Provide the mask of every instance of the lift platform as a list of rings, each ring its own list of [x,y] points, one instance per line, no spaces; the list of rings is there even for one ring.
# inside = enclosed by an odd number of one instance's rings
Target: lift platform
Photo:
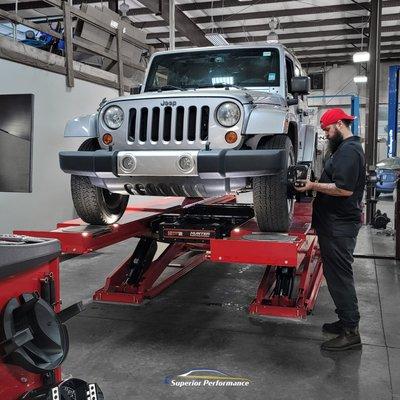
[[[249,313],[256,315],[303,319],[311,312],[314,306],[322,280],[322,268],[316,236],[310,227],[311,215],[311,202],[296,202],[293,222],[287,234],[260,232],[254,219],[253,206],[246,204],[236,204],[234,196],[224,196],[205,200],[191,199],[182,203],[176,198],[164,198],[130,207],[119,224],[105,227],[90,226],[78,219],[58,224],[56,229],[50,232],[18,231],[13,233],[39,237],[51,237],[60,240],[63,253],[82,254],[134,237],[138,238],[139,242],[132,254],[107,277],[105,285],[93,294],[94,301],[137,305],[158,295],[180,278],[205,261],[220,263],[246,263],[265,270],[255,298],[249,306]],[[159,255],[160,246],[165,247]]]

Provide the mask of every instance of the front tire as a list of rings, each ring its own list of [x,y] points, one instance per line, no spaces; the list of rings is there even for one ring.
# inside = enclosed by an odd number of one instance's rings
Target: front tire
[[[260,231],[267,232],[288,232],[290,226],[292,221],[294,205],[294,198],[288,198],[286,169],[279,174],[253,178],[253,197],[256,220]],[[273,136],[260,147],[262,149],[285,149],[286,153],[287,161],[286,165],[289,166],[295,164],[295,157],[292,143],[289,137],[283,134]]]
[[[87,223],[95,225],[106,225],[115,223],[121,218],[125,211],[129,200],[129,195],[114,194],[106,189],[94,186],[88,177],[84,176],[71,175],[71,191],[73,202],[78,215],[81,219]],[[97,139],[91,138],[82,143],[77,151],[94,151],[100,149]]]

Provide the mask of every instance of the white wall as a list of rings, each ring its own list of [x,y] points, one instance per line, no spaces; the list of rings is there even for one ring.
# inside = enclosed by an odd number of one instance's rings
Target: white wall
[[[65,124],[70,118],[80,115],[90,114],[96,110],[99,103],[104,97],[111,98],[119,96],[116,90],[84,81],[75,79],[75,88],[67,89],[65,82],[65,76],[0,59],[0,94],[15,94],[34,93],[34,119],[32,168],[32,193],[8,193],[0,192],[0,233],[9,233],[16,229],[54,229],[56,223],[74,217],[74,211],[70,194],[69,175],[63,173],[59,168],[58,155],[59,150],[75,150],[83,140],[80,138],[64,139],[63,135]]]
[[[325,91],[313,91],[310,95],[327,95],[327,99],[309,99],[309,105],[318,107],[317,120],[321,116],[324,111],[332,107],[341,107],[346,111],[350,112],[350,98],[334,98],[329,96],[336,95],[358,95],[360,98],[360,117],[361,135],[364,139],[366,128],[366,112],[368,105],[368,84],[354,84],[353,77],[361,74],[365,74],[365,71],[361,70],[359,65],[351,64],[353,65],[347,65],[335,67],[328,67],[325,76]],[[388,79],[389,63],[382,63],[380,67],[380,82],[379,103],[383,111],[386,107],[388,102]],[[381,118],[378,124],[378,137],[381,138],[378,144],[378,153],[377,158],[378,160],[386,158],[387,145],[386,141],[387,135],[385,128],[387,124],[387,116],[383,116],[384,113],[380,112]],[[312,72],[316,69],[311,69],[306,72]],[[400,151],[398,147],[398,155]]]

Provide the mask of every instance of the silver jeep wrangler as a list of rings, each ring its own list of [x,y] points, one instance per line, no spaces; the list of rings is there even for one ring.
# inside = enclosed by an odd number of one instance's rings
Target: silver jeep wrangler
[[[293,212],[294,196],[288,191],[287,178],[288,167],[297,163],[313,164],[316,144],[316,128],[310,124],[305,96],[309,90],[309,78],[304,75],[299,61],[280,43],[262,46],[239,46],[200,48],[154,53],[150,61],[143,86],[137,87],[132,95],[102,102],[97,113],[69,121],[64,135],[88,137],[76,152],[60,152],[60,163],[62,170],[71,174],[71,188],[73,201],[78,214],[84,221],[93,224],[108,224],[116,222],[123,215],[130,195],[177,196],[204,198],[252,190],[257,223],[262,231],[284,232],[288,230]]]

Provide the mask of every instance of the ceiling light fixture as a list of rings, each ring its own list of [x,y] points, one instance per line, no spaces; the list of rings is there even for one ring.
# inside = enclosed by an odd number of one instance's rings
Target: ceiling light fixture
[[[229,45],[229,43],[221,34],[217,33],[209,33],[204,36],[215,46],[224,46]]]
[[[360,51],[353,54],[353,62],[356,63],[368,62],[370,59],[370,55],[368,51],[363,51],[363,47],[364,31],[364,25],[361,29],[361,46]]]
[[[357,83],[367,83],[368,79],[367,80],[367,76],[361,75],[359,76],[355,76],[353,79],[354,82]]]
[[[370,60],[370,53],[365,51],[360,51],[362,52],[357,52],[353,54],[353,61],[354,63],[367,62]]]

